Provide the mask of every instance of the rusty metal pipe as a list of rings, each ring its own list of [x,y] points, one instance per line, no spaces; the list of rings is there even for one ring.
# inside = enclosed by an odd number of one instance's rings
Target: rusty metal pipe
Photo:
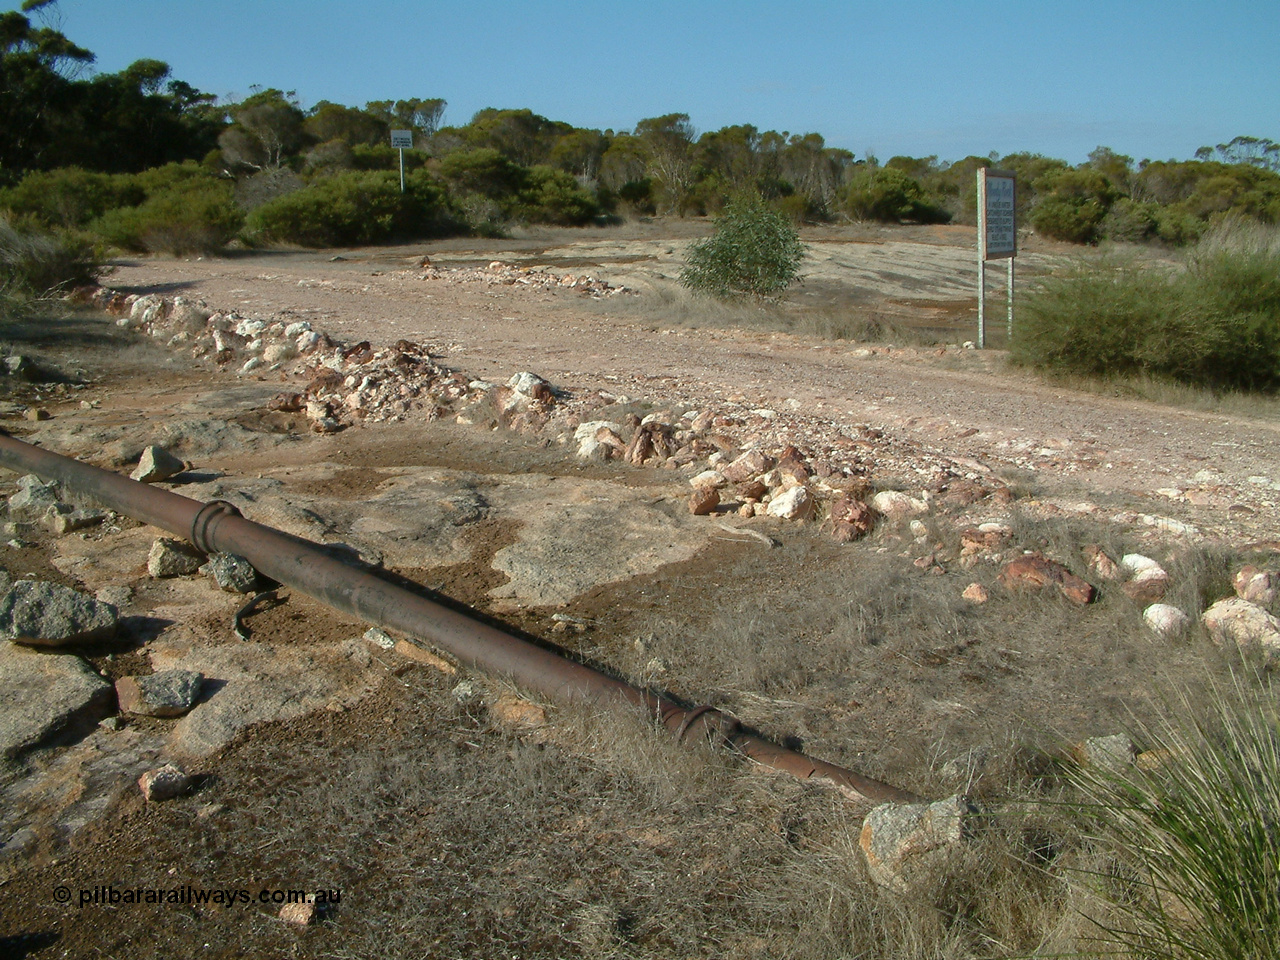
[[[735,718],[708,706],[687,709],[666,698],[631,685],[434,602],[372,573],[337,560],[316,544],[243,518],[234,506],[222,501],[202,503],[36,447],[0,433],[0,466],[58,481],[68,490],[187,540],[206,553],[233,553],[244,557],[262,574],[362,620],[426,640],[483,673],[503,677],[557,702],[614,708],[631,707],[650,711],[680,742],[708,739],[726,742],[751,759],[804,779],[830,780],[847,795],[870,800],[915,800],[912,794],[845,769],[781,747],[745,731]]]

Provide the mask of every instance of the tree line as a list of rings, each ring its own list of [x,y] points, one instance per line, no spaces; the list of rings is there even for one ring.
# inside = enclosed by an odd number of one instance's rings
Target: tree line
[[[1101,147],[1079,166],[1034,154],[973,156],[954,162],[898,156],[883,162],[828,145],[819,133],[790,134],[741,124],[699,134],[685,112],[644,119],[629,130],[587,130],[522,109],[483,109],[462,125],[444,125],[444,99],[385,100],[358,107],[324,101],[305,109],[294,92],[256,88],[244,99],[228,103],[172,77],[167,63],[144,59],[115,74],[89,74],[94,57],[53,26],[34,24],[28,14],[46,17],[56,0],[29,0],[0,17],[0,207],[12,223],[79,231],[125,249],[207,253],[233,241],[344,245],[456,233],[497,234],[512,222],[580,225],[623,216],[717,216],[735,196],[754,196],[796,222],[868,220],[890,223],[975,222],[975,170],[983,165],[1012,171],[1019,177],[1019,221],[1050,237],[1089,244],[1104,239],[1182,244],[1195,239],[1215,220],[1232,215],[1280,223],[1280,144],[1248,136],[1198,151],[1194,160],[1138,161]],[[411,130],[414,140],[402,193],[390,130]]]

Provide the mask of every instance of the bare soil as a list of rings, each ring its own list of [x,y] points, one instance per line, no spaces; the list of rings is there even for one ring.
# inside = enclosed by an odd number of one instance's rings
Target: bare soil
[[[1278,424],[1264,418],[1189,411],[1062,389],[1005,367],[999,351],[973,352],[972,240],[963,228],[816,231],[811,276],[785,310],[876,315],[938,334],[939,348],[853,343],[767,330],[692,326],[670,318],[681,251],[702,225],[653,223],[606,231],[537,231],[511,239],[332,252],[271,251],[205,261],[122,260],[107,282],[124,291],[186,296],[251,317],[305,320],[345,341],[421,341],[448,366],[496,383],[530,369],[570,396],[602,391],[635,410],[714,405],[773,411],[766,437],[811,442],[874,434],[867,480],[914,493],[945,470],[1012,487],[1012,505],[934,506],[925,536],[892,522],[857,544],[834,544],[818,525],[689,517],[684,473],[579,461],[554,438],[423,420],[360,426],[324,437],[264,408],[280,381],[201,368],[94,315],[5,331],[16,352],[37,354],[67,382],[8,385],[11,432],[112,467],[172,423],[205,442],[173,489],[198,499],[239,498],[247,515],[300,535],[343,546],[405,578],[631,680],[730,711],[768,736],[928,796],[965,792],[990,800],[1052,784],[1050,757],[1072,740],[1111,733],[1147,712],[1165,684],[1200,685],[1225,668],[1204,635],[1158,641],[1141,626],[1140,607],[1116,589],[1085,609],[1058,598],[1003,593],[993,563],[959,564],[958,529],[986,518],[1011,525],[1011,550],[1040,549],[1082,572],[1081,544],[1155,555],[1174,575],[1172,600],[1190,610],[1225,595],[1234,563],[1273,556]],[[984,869],[913,903],[909,922],[866,879],[854,854],[860,811],[828,791],[750,769],[734,757],[672,747],[637,718],[593,718],[545,704],[547,722],[529,730],[504,719],[496,704],[513,691],[499,679],[451,674],[357,640],[365,626],[294,593],[249,618],[253,644],[230,637],[229,616],[244,599],[214,592],[202,578],[153,582],[144,573],[152,531],[120,517],[102,529],[59,539],[35,532],[0,556],[5,569],[96,589],[127,584],[135,634],[108,648],[79,650],[110,678],[200,659],[235,683],[234,660],[258,664],[263,685],[299,680],[298,710],[240,729],[220,748],[184,762],[199,778],[190,797],[146,805],[131,780],[181,742],[174,721],[139,721],[33,752],[3,771],[0,814],[9,841],[0,893],[0,955],[21,957],[146,956],[922,956],[950,936],[962,945],[952,956],[1006,955],[1036,949],[1053,923],[997,916],[1011,889],[1031,901],[1045,873]],[[81,890],[114,889],[341,889],[342,901],[315,926],[296,930],[277,919],[278,904],[80,904]],[[438,267],[483,266],[494,259],[607,279],[637,292],[596,300],[571,291],[421,279],[424,254]],[[542,551],[563,559],[557,583],[522,583],[511,559]],[[1024,252],[1028,271],[1052,269],[1066,251],[1034,245]],[[959,599],[975,580],[993,592],[983,607]],[[49,409],[49,422],[18,419],[25,407]],[[1191,525],[1171,536],[1159,519]]]

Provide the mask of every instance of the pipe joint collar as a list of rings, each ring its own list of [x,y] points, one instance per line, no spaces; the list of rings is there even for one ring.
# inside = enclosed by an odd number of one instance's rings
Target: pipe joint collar
[[[692,732],[711,742],[726,741],[741,727],[737,720],[711,706],[701,706],[685,712],[678,726],[673,732],[677,742],[685,742]]]
[[[198,511],[192,521],[189,539],[192,544],[203,553],[210,554],[218,552],[211,540],[212,534],[218,520],[226,516],[242,517],[239,509],[231,503],[221,500],[215,500],[207,503]]]

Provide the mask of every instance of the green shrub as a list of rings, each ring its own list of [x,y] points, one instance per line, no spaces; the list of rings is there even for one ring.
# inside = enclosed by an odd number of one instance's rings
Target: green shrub
[[[921,223],[944,223],[950,220],[951,214],[932,200],[918,181],[898,168],[861,169],[849,183],[845,195],[845,210],[856,220],[870,220],[888,223],[914,222]]]
[[[1187,696],[1155,727],[1137,731],[1148,747],[1162,752],[1166,760],[1148,769],[1095,767],[1081,771],[1076,779],[1085,796],[1086,829],[1098,836],[1113,857],[1114,869],[1095,878],[1102,894],[1112,905],[1120,922],[1099,923],[1103,939],[1131,956],[1153,960],[1270,960],[1275,957],[1280,920],[1280,718],[1273,697],[1246,690],[1239,681],[1232,691],[1215,690],[1208,710]]]
[[[243,217],[233,199],[231,183],[215,179],[206,173],[199,177],[177,178],[153,193],[139,206],[109,211],[90,225],[90,229],[108,242],[128,250],[143,252],[162,252],[176,256],[218,253],[238,234],[243,224]],[[165,183],[158,176],[152,182]]]
[[[511,211],[512,217],[526,222],[568,225],[581,225],[592,222],[600,213],[594,197],[580,186],[572,175],[548,166],[535,166],[529,169],[525,182]]]
[[[1160,211],[1157,205],[1150,203],[1140,203],[1124,197],[1114,204],[1106,214],[1100,225],[1100,233],[1109,240],[1136,243],[1148,241],[1158,236]]]
[[[515,194],[525,184],[525,171],[493,147],[472,150],[458,151],[447,155],[439,161],[440,174],[451,186],[460,192],[471,192],[494,198],[506,198]]]
[[[82,227],[113,208],[137,205],[145,199],[145,192],[134,177],[91,172],[76,168],[65,168],[31,173],[13,187],[0,191],[0,208],[19,218],[30,217],[50,227]]]
[[[366,244],[438,235],[455,225],[448,215],[443,192],[437,183],[418,170],[406,180],[406,192],[401,193],[398,173],[355,172],[337,174],[318,180],[301,190],[276,198],[253,211],[249,216],[248,231],[255,239],[317,247]]]
[[[1050,195],[1043,198],[1031,212],[1031,222],[1036,232],[1052,239],[1077,243],[1096,243],[1100,236],[1101,226],[1107,214],[1106,208],[1094,198]]]
[[[797,226],[806,222],[826,219],[824,211],[818,201],[808,195],[800,193],[795,193],[779,197],[772,201],[772,207]]]
[[[768,208],[759,197],[740,197],[730,202],[716,223],[714,235],[691,245],[686,265],[679,278],[681,283],[690,289],[723,298],[733,298],[743,296],[765,297],[780,293],[797,279],[799,266],[807,252],[795,229],[785,216]]]
[[[656,211],[656,204],[653,181],[648,177],[637,180],[627,181],[618,188],[617,195],[619,201],[629,206],[636,214],[645,215],[653,215]]]
[[[1185,270],[1171,271],[1114,260],[1042,281],[1023,301],[1020,323],[1010,348],[1013,362],[1057,371],[1105,377],[1141,374],[1214,389],[1269,390],[1280,388],[1280,231],[1260,226],[1247,227],[1227,225],[1203,241],[1190,256]]]
[[[55,291],[94,283],[102,270],[88,239],[63,231],[56,232],[20,228],[4,218],[0,218],[0,295],[22,298],[47,295]]]
[[[1160,240],[1172,246],[1182,246],[1197,242],[1206,230],[1206,223],[1178,207],[1159,208],[1157,219],[1157,235]]]

